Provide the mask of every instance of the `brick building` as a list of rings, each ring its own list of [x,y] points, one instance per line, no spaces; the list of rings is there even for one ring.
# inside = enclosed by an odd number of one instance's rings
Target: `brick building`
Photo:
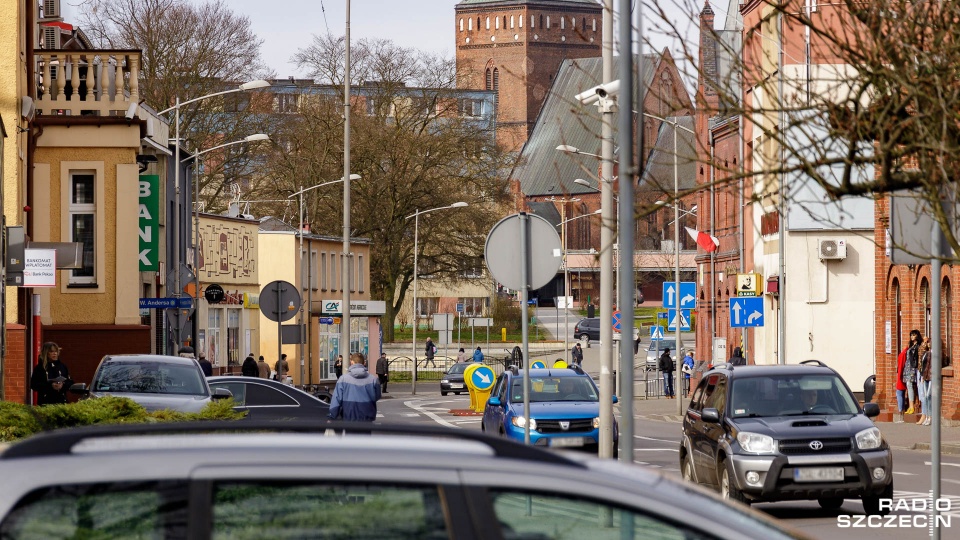
[[[463,0],[455,6],[456,61],[460,87],[493,90],[498,92],[497,133],[498,143],[508,150],[519,151],[532,131],[539,112],[562,62],[567,59],[601,57],[602,29],[602,6],[595,0]]]

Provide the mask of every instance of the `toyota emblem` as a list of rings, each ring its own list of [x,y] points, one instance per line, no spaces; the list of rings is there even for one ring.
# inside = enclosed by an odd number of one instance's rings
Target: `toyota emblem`
[[[566,431],[568,430],[570,426],[570,422],[568,421],[560,421],[559,423],[561,430]]]
[[[824,445],[821,441],[817,440],[814,440],[809,443],[809,446],[812,450],[817,451],[822,450]]]

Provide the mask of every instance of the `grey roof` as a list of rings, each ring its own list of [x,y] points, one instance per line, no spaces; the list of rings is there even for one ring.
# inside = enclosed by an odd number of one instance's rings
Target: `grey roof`
[[[657,138],[656,143],[647,161],[640,183],[639,189],[656,191],[673,194],[675,187],[675,181],[680,192],[696,188],[696,166],[697,162],[696,139],[692,132],[694,128],[694,119],[691,115],[680,117],[668,117],[666,122],[662,123]],[[676,130],[676,152],[674,152],[674,122],[679,126]]]
[[[561,216],[554,202],[548,201],[531,201],[527,203],[531,213],[542,217],[556,227],[561,223]]]
[[[571,145],[585,152],[599,155],[601,150],[601,118],[596,105],[581,105],[574,96],[599,84],[602,80],[602,58],[565,59],[560,68],[541,110],[532,133],[522,150],[520,164],[515,170],[513,176],[519,181],[521,190],[527,196],[595,193],[594,189],[574,183],[574,179],[596,177],[600,160],[590,156],[568,154],[555,150],[558,145]],[[644,88],[648,88],[656,66],[662,60],[660,55],[646,54],[644,65]],[[616,125],[614,125],[614,138],[616,143]]]
[[[598,0],[463,0],[456,5],[459,6],[472,6],[486,4],[525,4],[529,3],[546,4],[561,4],[565,3],[584,4],[592,4],[601,7]]]

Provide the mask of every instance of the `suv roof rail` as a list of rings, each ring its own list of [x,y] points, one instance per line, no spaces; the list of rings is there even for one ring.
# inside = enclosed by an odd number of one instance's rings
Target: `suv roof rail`
[[[266,420],[238,421],[198,421],[140,424],[105,424],[62,429],[40,433],[12,445],[0,455],[0,460],[47,456],[68,455],[76,444],[88,439],[125,436],[195,433],[204,434],[218,433],[235,434],[241,432],[268,432],[325,434],[329,430],[341,431],[347,434],[388,434],[405,436],[442,437],[480,442],[492,450],[496,456],[531,461],[543,462],[584,468],[582,464],[556,453],[474,431],[436,426],[408,424],[384,424],[364,422],[327,421],[317,420],[277,422]]]
[[[821,367],[829,367],[823,362],[819,360],[813,359],[809,360],[805,360],[800,362],[801,365],[815,365]]]
[[[714,364],[712,369],[722,369],[726,370],[733,371],[735,366],[732,363],[728,362],[722,362]]]

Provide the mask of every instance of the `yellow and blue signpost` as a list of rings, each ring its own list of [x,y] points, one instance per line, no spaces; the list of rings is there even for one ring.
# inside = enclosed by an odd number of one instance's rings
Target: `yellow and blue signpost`
[[[471,409],[477,412],[482,412],[489,397],[493,386],[496,380],[496,376],[492,368],[488,366],[479,364],[475,364],[468,367],[464,373],[464,379],[470,392],[471,400]]]

